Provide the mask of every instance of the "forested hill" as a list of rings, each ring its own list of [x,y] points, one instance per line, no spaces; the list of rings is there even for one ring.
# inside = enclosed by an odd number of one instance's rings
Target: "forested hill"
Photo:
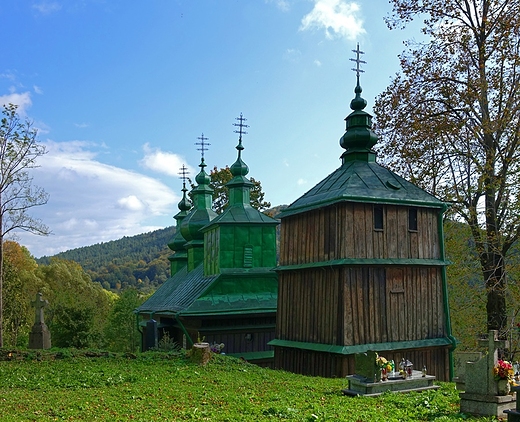
[[[167,257],[173,253],[167,246],[175,232],[174,226],[130,237],[125,237],[121,239],[70,250],[58,254],[53,257],[77,262],[91,276],[92,280],[98,282],[107,289],[117,290],[129,286],[134,286],[141,290],[148,291],[153,290],[167,279],[170,273],[170,265]],[[51,257],[44,256],[36,261],[42,264],[49,264]]]

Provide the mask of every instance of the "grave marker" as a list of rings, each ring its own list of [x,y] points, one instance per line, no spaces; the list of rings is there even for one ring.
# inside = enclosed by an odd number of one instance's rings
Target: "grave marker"
[[[488,339],[480,340],[480,344],[487,346],[487,355],[475,362],[466,362],[465,367],[465,392],[460,394],[461,401],[460,406],[461,412],[476,415],[503,417],[503,411],[515,408],[515,398],[511,395],[499,396],[497,388],[498,384],[493,375],[493,367],[498,363],[498,349],[507,347],[507,342],[498,339],[498,331],[492,329],[488,335]]]
[[[35,307],[35,322],[32,327],[31,332],[29,335],[29,349],[47,349],[51,348],[51,338],[49,330],[44,321],[44,308],[48,306],[48,301],[42,299],[42,293],[40,292],[36,294],[36,300],[30,303]]]

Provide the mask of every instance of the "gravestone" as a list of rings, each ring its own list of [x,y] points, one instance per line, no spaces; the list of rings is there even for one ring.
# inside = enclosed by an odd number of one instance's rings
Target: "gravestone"
[[[456,384],[456,389],[461,391],[465,391],[465,378],[466,362],[476,362],[482,358],[482,352],[453,352],[454,360],[454,376],[453,380]]]
[[[498,384],[493,375],[493,367],[498,363],[498,349],[507,347],[507,342],[498,340],[498,332],[495,330],[490,330],[487,340],[481,340],[481,344],[486,345],[488,350],[486,355],[476,362],[466,362],[465,375],[465,392],[459,394],[461,399],[460,406],[461,412],[476,415],[502,417],[505,410],[509,410],[515,408],[515,398],[511,395],[500,396],[497,389]]]
[[[367,382],[375,382],[377,377],[376,373],[378,370],[376,363],[377,353],[373,351],[368,351],[365,353],[359,353],[355,355],[355,363],[356,375],[361,378],[363,378]]]
[[[37,293],[35,301],[30,303],[35,307],[35,322],[32,327],[31,332],[29,335],[29,349],[47,349],[51,348],[51,337],[48,328],[45,323],[44,318],[44,308],[48,305],[48,301],[42,299],[42,293]]]
[[[355,362],[356,374],[347,376],[349,385],[347,389],[343,390],[343,395],[354,396],[360,395],[367,396],[377,396],[387,392],[403,392],[420,391],[437,389],[440,387],[433,384],[436,376],[424,374],[420,371],[412,371],[412,375],[404,379],[397,373],[393,376],[389,376],[387,380],[382,381],[378,375],[379,369],[376,364],[376,359],[377,353],[372,351],[368,351],[364,353],[355,354]]]

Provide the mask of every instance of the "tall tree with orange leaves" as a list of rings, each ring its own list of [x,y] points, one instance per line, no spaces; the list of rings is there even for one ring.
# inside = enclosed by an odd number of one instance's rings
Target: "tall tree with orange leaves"
[[[515,0],[390,0],[394,10],[386,22],[391,29],[399,29],[415,19],[422,22],[423,41],[408,41],[406,51],[400,56],[401,71],[376,101],[375,114],[386,164],[417,184],[451,204],[452,216],[469,225],[481,268],[486,297],[487,328],[505,332],[508,326],[506,301],[508,280],[506,261],[515,243],[520,237],[520,2]]]

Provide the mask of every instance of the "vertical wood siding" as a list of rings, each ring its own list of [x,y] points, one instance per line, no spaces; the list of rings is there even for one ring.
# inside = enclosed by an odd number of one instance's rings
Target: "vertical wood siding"
[[[447,336],[443,300],[442,267],[381,265],[377,266],[338,266],[279,271],[279,282],[276,339],[343,346],[419,340]],[[408,230],[408,206],[383,205],[383,230],[374,230],[373,204],[343,202],[339,204],[284,218],[281,225],[280,265],[295,265],[347,258],[362,259],[439,259],[441,248],[437,225],[439,214],[437,209],[417,208],[417,231]],[[275,367],[303,374],[326,376],[343,376],[354,373],[354,357],[283,347],[275,347]],[[441,380],[449,380],[448,350],[445,346],[412,350],[384,352],[385,357],[398,361],[403,357],[413,361],[417,370],[426,365],[429,373],[436,375]]]
[[[442,298],[442,281],[440,267],[342,267],[311,269],[300,271],[284,271],[279,274],[279,282],[277,338],[286,340],[341,345],[356,345],[360,344],[419,340],[446,336],[444,308]]]
[[[417,232],[408,230],[408,207],[385,205],[383,219],[384,228],[381,232],[373,229],[373,204],[342,203],[324,208],[288,217],[281,222],[280,265],[290,265],[325,261],[344,258],[399,258],[438,259],[440,255],[440,247],[437,229],[438,210],[418,207],[418,228]]]

